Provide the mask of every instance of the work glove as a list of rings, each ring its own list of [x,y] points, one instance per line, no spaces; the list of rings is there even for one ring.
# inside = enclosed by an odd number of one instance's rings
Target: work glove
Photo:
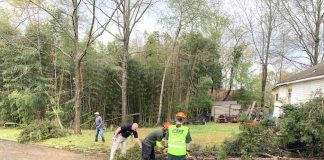
[[[117,137],[119,136],[115,135],[114,135],[112,139],[113,142],[116,142],[117,141]]]

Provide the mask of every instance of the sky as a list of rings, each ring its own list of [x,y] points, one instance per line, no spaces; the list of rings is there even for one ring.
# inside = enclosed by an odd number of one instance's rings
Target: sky
[[[138,23],[135,28],[132,34],[131,35],[131,42],[135,39],[140,40],[139,44],[144,44],[143,35],[145,31],[149,34],[153,32],[154,31],[164,32],[166,31],[160,23],[158,22],[160,18],[162,18],[163,13],[167,11],[167,7],[166,0],[161,0],[149,9]],[[222,4],[222,6],[220,6],[222,14],[226,15],[231,16],[234,20],[241,21],[240,17],[243,13],[242,12],[239,8],[243,6],[238,6],[238,2],[242,2],[242,0],[221,0]],[[113,36],[106,32],[104,32],[104,33],[98,40],[104,42],[102,43],[106,44],[114,40],[114,36]],[[253,66],[251,70],[255,71],[257,73],[261,71],[260,64],[255,59],[254,62]],[[114,33],[118,33],[118,30],[116,26],[109,26],[108,29],[109,30]],[[244,7],[249,7],[253,6],[253,2],[248,0],[245,0]],[[275,69],[271,65],[269,69],[275,71]],[[1,0],[0,1],[1,6],[7,5],[2,3],[1,4]],[[24,28],[24,25],[22,25],[21,28]],[[10,8],[11,7],[7,6],[4,7]],[[99,17],[99,19],[100,19],[104,17]],[[235,18],[232,17],[237,17]]]
[[[158,24],[159,19],[163,16],[161,16],[166,9],[167,5],[164,0],[162,0],[158,2],[147,11],[136,25],[132,34],[131,35],[131,42],[133,38],[134,39],[143,38],[143,36],[144,32],[151,33],[155,31],[160,31],[160,33],[163,29],[163,27],[159,22]],[[104,33],[103,36],[100,37],[99,40],[105,43],[110,42],[114,40],[114,36],[113,36],[108,33]],[[107,29],[109,29],[114,33],[118,33],[117,27],[115,26],[111,26]]]

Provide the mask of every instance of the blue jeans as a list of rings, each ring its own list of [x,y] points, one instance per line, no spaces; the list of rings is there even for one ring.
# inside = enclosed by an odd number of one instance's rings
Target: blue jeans
[[[103,142],[105,142],[104,131],[103,133],[103,128],[97,128],[96,130],[96,134],[95,141],[98,141],[98,135],[100,134],[101,137]]]

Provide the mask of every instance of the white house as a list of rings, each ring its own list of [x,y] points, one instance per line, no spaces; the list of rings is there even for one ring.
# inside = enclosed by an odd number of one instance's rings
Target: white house
[[[274,96],[274,108],[273,117],[279,117],[282,113],[282,108],[283,104],[294,104],[303,103],[315,97],[321,96],[324,92],[324,62],[321,63],[303,71],[296,74],[290,76],[280,82],[273,88],[272,93]]]

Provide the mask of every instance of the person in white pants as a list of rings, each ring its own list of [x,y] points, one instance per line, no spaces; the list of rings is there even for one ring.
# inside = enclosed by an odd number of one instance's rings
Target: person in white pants
[[[140,140],[139,140],[137,131],[138,125],[137,123],[132,123],[134,124],[126,124],[122,126],[117,128],[114,134],[113,139],[113,143],[111,148],[110,159],[111,160],[115,159],[114,158],[115,153],[118,148],[119,144],[122,144],[121,153],[123,156],[126,152],[127,148],[127,138],[132,135],[133,135],[137,144],[142,148],[142,146]]]

